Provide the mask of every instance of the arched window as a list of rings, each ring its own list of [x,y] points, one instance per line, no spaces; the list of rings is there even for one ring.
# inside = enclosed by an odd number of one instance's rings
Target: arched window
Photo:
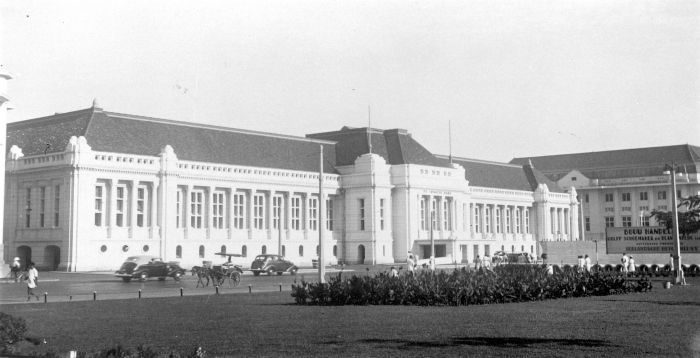
[[[221,253],[225,253],[227,252],[226,249],[227,251],[226,245],[222,245],[220,251]]]
[[[245,245],[243,245],[241,249],[241,253],[243,257],[247,257],[247,246]]]
[[[299,248],[299,256],[302,257],[303,257],[304,250],[303,245],[300,245]]]
[[[334,245],[333,248],[333,256],[336,257],[337,257],[337,245]]]
[[[176,245],[176,258],[182,258],[182,248],[179,244],[177,247]]]
[[[202,245],[200,245],[199,248],[199,256],[200,258],[204,258],[205,254],[205,247]]]
[[[284,256],[286,255],[286,246],[284,245],[282,245],[282,250],[281,255]]]
[[[267,253],[267,249],[266,245],[263,245],[262,248],[262,252],[260,253],[265,254]]]

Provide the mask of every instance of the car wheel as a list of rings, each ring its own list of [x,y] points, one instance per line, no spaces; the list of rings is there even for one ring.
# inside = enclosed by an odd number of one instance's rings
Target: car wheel
[[[180,281],[182,274],[180,272],[176,272],[173,276],[174,280],[176,281]]]
[[[260,271],[253,271],[254,276],[259,276],[260,275]]]
[[[140,275],[140,280],[142,281],[146,281],[148,278],[148,274],[146,272],[142,272]]]
[[[284,273],[282,271],[278,271],[277,274],[277,275],[281,275]]]
[[[123,277],[122,280],[127,283],[129,283],[131,280],[131,278],[129,277]]]
[[[166,278],[164,277],[158,277],[158,280],[161,281],[165,281]]]
[[[268,268],[267,273],[268,276],[273,275],[271,274],[275,273],[275,271],[273,267],[269,267],[271,268]]]
[[[296,275],[298,268],[296,267],[292,267],[294,268],[290,269],[290,274],[292,275]]]

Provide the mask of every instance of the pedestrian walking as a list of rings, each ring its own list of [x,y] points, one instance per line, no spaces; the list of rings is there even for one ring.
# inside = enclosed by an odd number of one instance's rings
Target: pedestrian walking
[[[628,272],[629,258],[626,253],[623,253],[623,255],[621,259],[622,265],[622,272],[626,274]]]
[[[39,296],[35,294],[33,290],[37,288],[38,282],[38,271],[35,266],[34,262],[30,262],[28,267],[27,278],[26,277],[27,283],[27,301],[30,301],[31,295],[35,297],[38,302],[39,300]]]
[[[21,266],[20,259],[19,257],[15,257],[12,264],[10,265],[11,273],[13,278],[16,283],[19,282],[19,278],[21,270]]]
[[[579,255],[577,259],[577,269],[579,272],[583,272],[585,267],[585,261],[582,255]]]
[[[591,258],[587,255],[585,255],[584,260],[584,264],[587,272],[591,272],[592,265]]]
[[[474,260],[475,266],[475,270],[479,270],[482,266],[482,261],[479,255],[478,254]]]
[[[407,259],[407,268],[409,273],[413,274],[415,269],[416,261],[415,256],[411,253],[409,253]]]
[[[398,272],[394,266],[392,266],[390,270],[389,277],[397,277],[399,276]]]
[[[632,275],[634,275],[635,271],[636,271],[636,267],[633,256],[631,256],[629,257],[628,266],[628,273]]]

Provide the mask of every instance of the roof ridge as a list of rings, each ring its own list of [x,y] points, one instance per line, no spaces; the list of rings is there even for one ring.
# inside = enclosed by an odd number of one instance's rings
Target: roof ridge
[[[55,120],[74,115],[80,112],[88,112],[93,108],[91,107],[88,108],[82,109],[69,112],[60,112],[62,113],[56,112],[55,114],[46,116],[28,119],[17,121],[7,123],[8,126],[21,126],[27,124],[34,124],[40,122]]]
[[[509,167],[520,168],[524,166],[524,165],[510,163],[493,161],[481,159],[468,158],[452,155],[453,162],[455,160],[470,161],[485,164],[493,164],[505,166]],[[449,159],[449,155],[439,154],[433,154],[436,156],[445,159]]]
[[[195,122],[189,122],[145,116],[128,114],[108,111],[102,111],[105,115],[118,117],[128,119],[137,120],[167,124],[185,126],[205,129],[218,130],[237,133],[258,135],[284,139],[297,140],[299,141],[323,144],[334,144],[338,141],[297,136],[266,132],[242,129]]]
[[[663,148],[681,148],[685,146],[693,146],[689,144],[675,144],[671,145],[648,147],[641,147],[620,149],[606,150],[584,152],[570,153],[556,154],[550,155],[532,156],[514,157],[513,160],[532,158],[532,159],[543,158],[562,157],[566,156],[583,155],[599,154],[603,153],[620,152],[632,151],[643,150],[657,150]]]

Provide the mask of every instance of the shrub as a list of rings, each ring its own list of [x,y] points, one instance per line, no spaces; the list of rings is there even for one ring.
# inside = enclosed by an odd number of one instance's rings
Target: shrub
[[[492,270],[482,269],[476,271],[464,269],[434,272],[426,270],[394,277],[381,273],[375,276],[352,276],[344,279],[341,273],[330,278],[328,283],[295,282],[292,286],[292,294],[297,304],[326,305],[454,305],[460,305],[517,302],[596,295],[605,295],[647,291],[651,289],[651,284],[648,278],[644,278],[631,280],[616,272],[600,272],[594,273],[582,272],[572,269],[558,270],[552,275],[548,275],[545,265],[501,265]]]
[[[26,321],[20,317],[15,317],[0,311],[0,352],[5,353],[12,352],[13,345],[24,340],[27,329]]]

